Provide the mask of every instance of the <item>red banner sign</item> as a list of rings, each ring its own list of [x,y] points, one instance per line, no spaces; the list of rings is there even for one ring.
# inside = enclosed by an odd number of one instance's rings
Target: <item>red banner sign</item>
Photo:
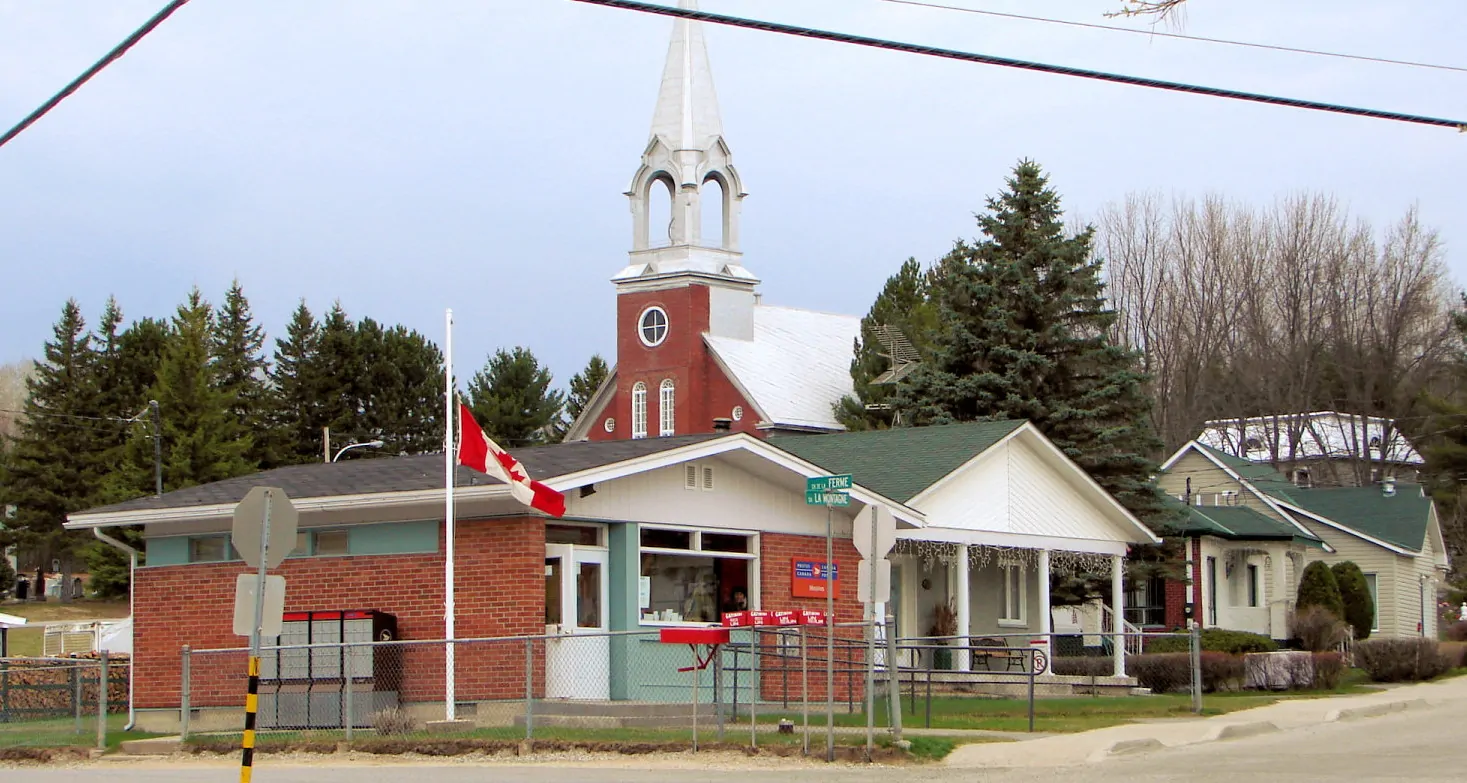
[[[825,612],[815,610],[781,610],[777,611],[759,610],[729,612],[722,614],[722,625],[726,627],[748,627],[818,625],[825,625]]]

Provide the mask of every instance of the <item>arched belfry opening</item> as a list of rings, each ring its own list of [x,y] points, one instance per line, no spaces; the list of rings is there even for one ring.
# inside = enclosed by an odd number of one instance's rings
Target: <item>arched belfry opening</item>
[[[730,214],[730,206],[728,192],[722,175],[717,172],[711,172],[705,177],[701,187],[701,234],[702,244],[707,247],[723,249],[731,249],[727,243]]]
[[[647,237],[646,247],[653,248],[674,245],[673,206],[677,186],[669,175],[664,172],[658,172],[645,184],[646,213],[643,218],[646,223],[641,232]]]

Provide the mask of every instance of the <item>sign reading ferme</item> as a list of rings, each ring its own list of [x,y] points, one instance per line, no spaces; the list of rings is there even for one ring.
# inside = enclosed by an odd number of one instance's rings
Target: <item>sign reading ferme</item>
[[[853,486],[852,475],[848,474],[835,475],[807,478],[806,493],[806,505],[834,507],[844,507],[850,505],[850,498],[847,492]]]

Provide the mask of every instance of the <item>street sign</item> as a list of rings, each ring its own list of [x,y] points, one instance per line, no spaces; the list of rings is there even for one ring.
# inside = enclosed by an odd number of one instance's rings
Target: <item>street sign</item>
[[[858,578],[857,595],[862,603],[884,603],[890,600],[892,564],[890,560],[882,559],[873,561],[862,559],[858,565]],[[872,592],[872,576],[874,570],[875,575],[874,596]]]
[[[276,568],[293,550],[296,544],[298,513],[282,489],[268,487],[254,487],[235,508],[231,536],[232,544],[243,561],[252,568],[260,568],[261,541],[266,521],[266,498],[269,497],[269,521],[268,550],[265,554],[266,568]]]
[[[883,506],[868,505],[854,518],[852,540],[858,552],[867,558],[878,559],[884,558],[893,548],[895,539],[895,521],[889,510]],[[873,545],[873,533],[875,550],[871,552]]]
[[[244,573],[237,576],[233,621],[234,634],[248,637],[252,635],[256,608],[256,589],[259,582],[257,573]],[[266,577],[263,610],[261,617],[261,637],[276,638],[282,634],[285,592],[285,580],[284,576],[270,575]]]
[[[807,492],[844,491],[851,489],[853,485],[852,474],[841,474],[807,478]]]
[[[806,496],[807,505],[821,506],[844,507],[850,505],[850,496],[842,492],[807,491]]]

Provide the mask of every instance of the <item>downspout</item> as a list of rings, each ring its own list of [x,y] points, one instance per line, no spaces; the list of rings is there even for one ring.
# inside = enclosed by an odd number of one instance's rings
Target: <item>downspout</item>
[[[131,642],[135,644],[135,627],[133,623],[133,602],[135,587],[135,576],[139,553],[136,549],[106,534],[102,528],[92,528],[95,537],[105,543],[128,554],[130,558],[129,587],[129,622]],[[128,723],[123,727],[123,731],[131,731],[135,725],[135,711],[134,684],[136,680],[134,664],[136,659],[135,650],[129,655],[128,712]]]

